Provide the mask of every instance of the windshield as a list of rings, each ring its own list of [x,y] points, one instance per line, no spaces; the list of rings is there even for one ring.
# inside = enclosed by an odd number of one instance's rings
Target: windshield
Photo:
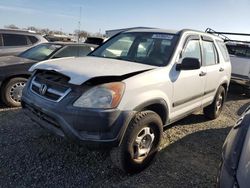
[[[148,33],[130,32],[128,33],[123,33],[111,39],[92,53],[89,55],[92,56],[110,58],[129,61],[145,64],[153,65],[158,66],[163,66],[167,65],[172,54],[177,40],[177,36],[173,34],[161,33]]]
[[[41,44],[27,50],[19,55],[19,57],[21,57],[38,61],[41,61],[47,59],[51,54],[55,52],[61,48],[62,48],[62,45],[52,44]]]

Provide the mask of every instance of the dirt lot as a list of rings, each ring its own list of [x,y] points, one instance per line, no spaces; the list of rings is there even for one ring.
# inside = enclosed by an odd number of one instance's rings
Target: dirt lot
[[[143,187],[214,187],[216,182],[217,168],[220,160],[221,148],[225,138],[231,127],[235,122],[238,117],[250,103],[250,99],[244,96],[239,88],[233,88],[230,92],[222,115],[216,120],[212,121],[208,121],[199,113],[190,116],[168,128],[164,133],[164,140],[162,148],[154,163],[148,168],[139,174],[135,175],[131,175],[123,174],[112,166],[111,161],[107,152],[97,152],[89,151],[80,146],[68,142],[52,135],[35,125],[23,114],[21,109],[10,109],[2,107],[0,110],[0,187]]]

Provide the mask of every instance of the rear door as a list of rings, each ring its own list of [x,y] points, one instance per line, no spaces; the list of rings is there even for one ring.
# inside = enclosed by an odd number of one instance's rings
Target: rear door
[[[213,101],[215,94],[219,86],[220,82],[220,77],[221,79],[224,73],[224,64],[219,62],[219,57],[218,52],[214,43],[213,39],[209,37],[203,36],[202,39],[202,46],[203,58],[203,62],[206,67],[206,81],[204,95],[203,105],[205,105],[210,102]]]

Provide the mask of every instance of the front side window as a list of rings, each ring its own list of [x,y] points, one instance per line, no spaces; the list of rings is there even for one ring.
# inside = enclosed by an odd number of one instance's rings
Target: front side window
[[[196,58],[200,60],[201,62],[201,53],[199,40],[190,40],[186,46],[182,54],[182,58]]]
[[[90,56],[94,56],[108,58],[123,60],[133,62],[151,65],[159,66],[163,66],[167,65],[172,54],[177,40],[177,36],[173,34],[161,33],[155,33],[147,32],[149,33],[135,32],[129,32],[127,33],[123,33],[111,39],[92,53],[91,52]]]
[[[28,45],[27,40],[25,35],[11,34],[2,34],[3,40],[4,47],[5,46],[23,46]]]
[[[61,45],[49,44],[41,44],[39,45],[38,45],[25,51],[18,56],[21,57],[38,61],[41,61],[46,59],[51,55],[61,48],[63,47]]]
[[[204,58],[204,59],[206,66],[217,64],[217,58],[214,45],[213,42],[205,41],[203,41]]]

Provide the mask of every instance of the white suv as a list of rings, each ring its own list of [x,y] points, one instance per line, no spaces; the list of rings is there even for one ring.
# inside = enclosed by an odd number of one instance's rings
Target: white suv
[[[22,30],[8,29],[0,29],[0,56],[18,55],[19,54],[30,48],[42,43],[48,42],[43,36],[34,32]]]
[[[23,92],[22,105],[26,113],[41,126],[58,135],[74,141],[83,143],[89,147],[104,146],[112,148],[111,157],[115,164],[126,172],[137,172],[145,168],[152,160],[158,150],[162,135],[163,127],[168,125],[198,110],[204,109],[204,115],[210,119],[216,119],[222,110],[229,84],[231,72],[231,66],[226,48],[222,40],[215,36],[202,32],[190,30],[175,31],[156,29],[142,29],[140,30],[132,30],[123,32],[111,38],[87,57],[79,58],[69,58],[45,61],[34,65],[30,70],[33,74]]]

